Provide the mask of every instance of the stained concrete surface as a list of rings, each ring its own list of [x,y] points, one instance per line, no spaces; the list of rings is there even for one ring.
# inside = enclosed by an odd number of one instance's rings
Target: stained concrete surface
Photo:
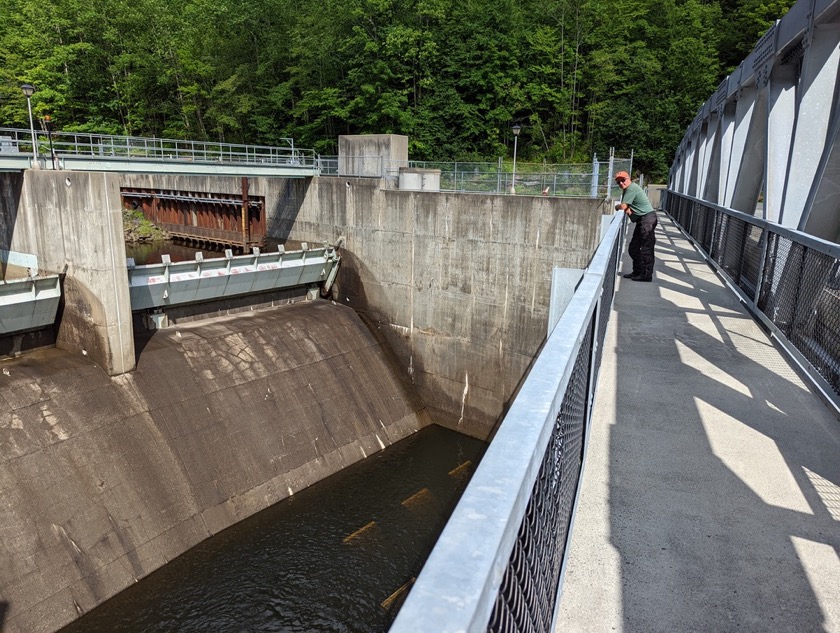
[[[54,631],[209,536],[431,423],[429,416],[382,341],[351,309],[318,300],[162,329],[143,345],[135,372],[112,378],[89,358],[49,348],[0,363],[0,612],[5,614],[4,633],[33,633]]]
[[[624,632],[840,631],[840,421],[802,381],[796,371],[669,219],[660,213],[655,278],[653,284],[620,279],[607,333],[580,501],[576,517],[558,617],[556,632]],[[625,254],[622,272],[631,269]]]

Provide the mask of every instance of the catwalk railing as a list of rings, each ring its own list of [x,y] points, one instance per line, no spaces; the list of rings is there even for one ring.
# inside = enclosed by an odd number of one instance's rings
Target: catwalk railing
[[[542,349],[393,624],[391,633],[419,632],[440,633],[459,631],[538,632],[553,630],[578,492],[584,465],[591,412],[605,333],[612,303],[623,232],[623,216],[616,215],[571,300]]]
[[[829,404],[840,411],[840,246],[779,225],[669,190],[664,195],[662,207],[694,242],[707,260],[722,274],[758,320],[764,325],[810,378]]]
[[[224,162],[257,165],[279,165],[314,166],[316,158],[313,150],[295,148],[292,138],[281,139],[279,146],[248,145],[216,142],[110,135],[104,134],[35,130],[35,143],[30,130],[11,128],[0,128],[0,155],[34,154],[46,162],[41,167],[54,168],[58,166],[56,162],[66,158],[89,157],[103,159],[182,161],[202,163]]]

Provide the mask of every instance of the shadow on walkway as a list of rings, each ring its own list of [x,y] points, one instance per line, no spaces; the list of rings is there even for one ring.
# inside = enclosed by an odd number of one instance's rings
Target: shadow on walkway
[[[660,215],[654,283],[619,281],[605,346],[582,490],[556,631],[840,631],[840,422],[810,390],[738,301],[667,217]]]

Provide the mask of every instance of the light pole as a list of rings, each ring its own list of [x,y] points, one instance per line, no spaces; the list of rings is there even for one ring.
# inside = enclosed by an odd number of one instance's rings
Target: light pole
[[[26,98],[27,102],[31,135],[32,139],[33,157],[34,159],[33,168],[38,168],[38,162],[37,145],[35,135],[33,118],[31,104],[31,97],[35,91],[35,87],[27,83],[22,85],[21,84],[21,89]]]
[[[522,128],[519,124],[515,124],[511,129],[514,136],[513,166],[513,170],[510,191],[511,194],[515,194],[516,161],[517,153],[517,147],[518,137]]]

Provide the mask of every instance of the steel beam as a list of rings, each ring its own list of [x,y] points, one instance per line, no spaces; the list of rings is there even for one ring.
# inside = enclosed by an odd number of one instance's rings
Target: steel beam
[[[838,63],[840,59],[840,27],[836,25],[816,25],[813,30],[813,38],[803,58],[796,118],[796,124],[788,169],[788,176],[780,216],[780,223],[784,226],[803,229],[807,219],[806,206],[822,155],[828,149],[827,145],[829,125],[833,112],[834,97],[838,76]]]

